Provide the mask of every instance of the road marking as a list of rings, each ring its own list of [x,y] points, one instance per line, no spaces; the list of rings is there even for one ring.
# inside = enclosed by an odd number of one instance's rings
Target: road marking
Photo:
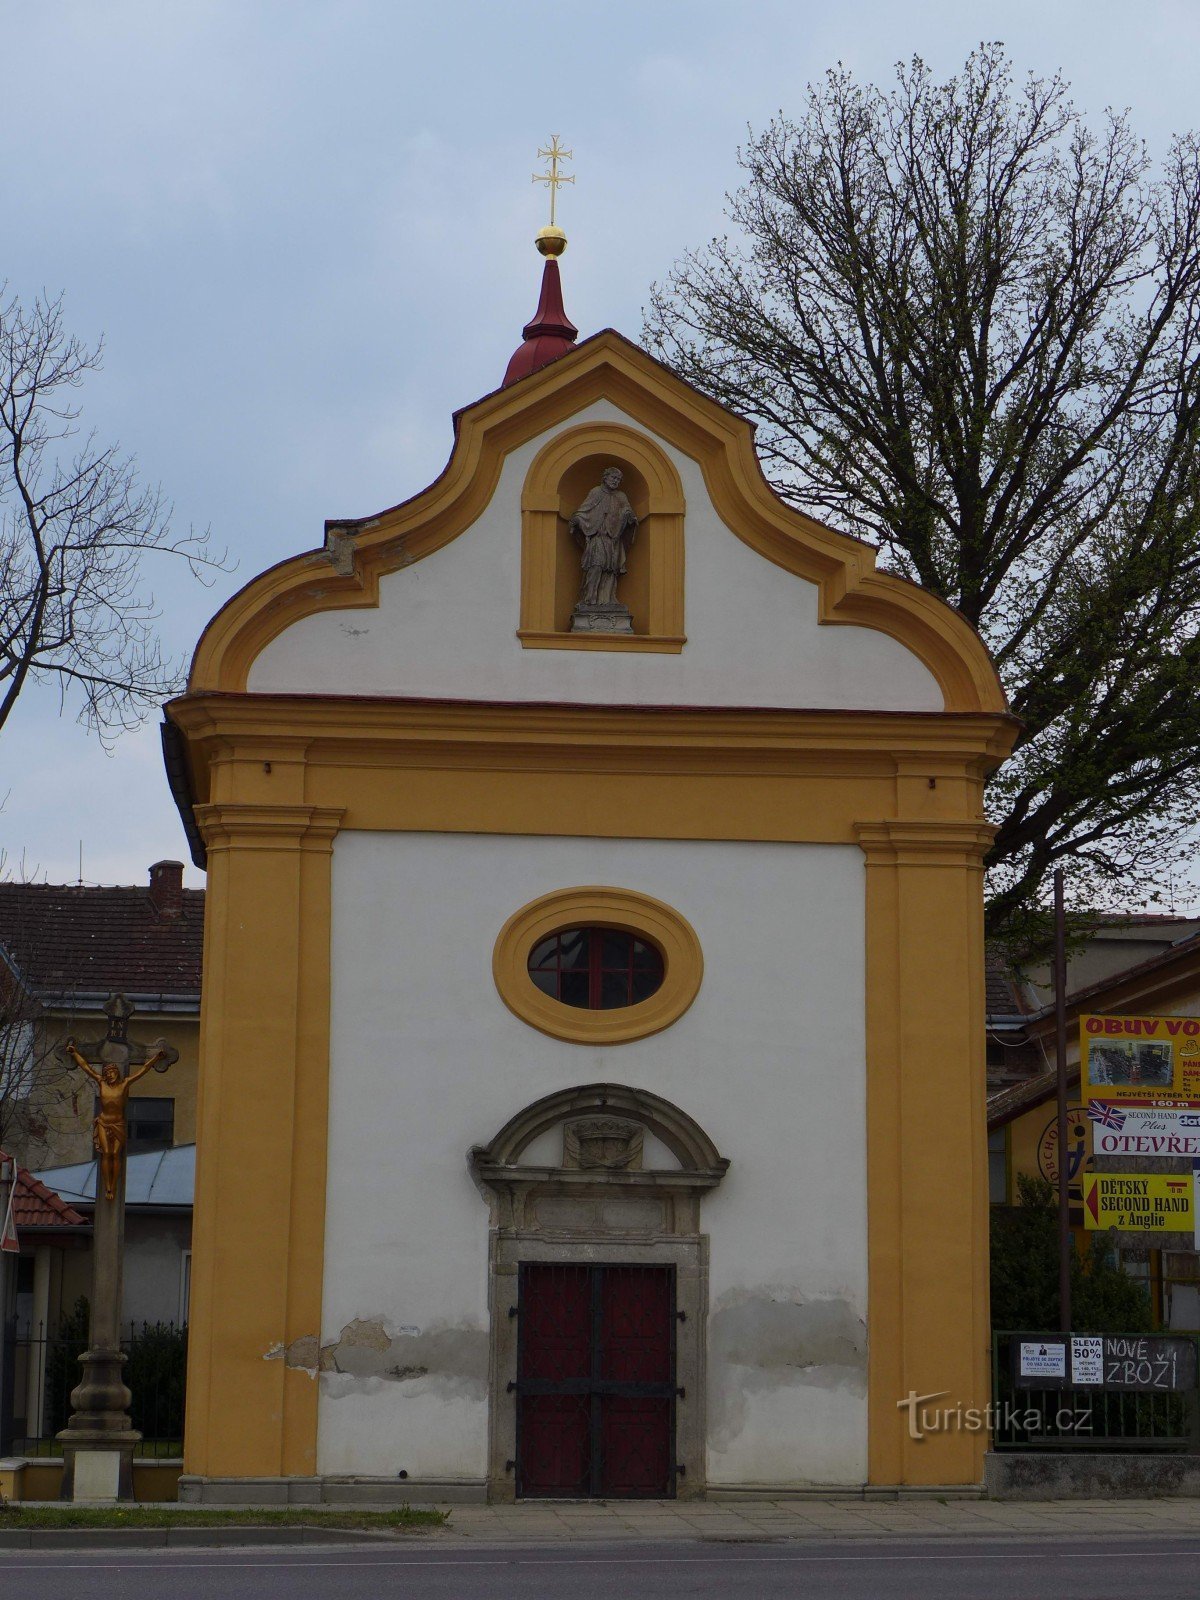
[[[1200,1550],[1135,1549],[1094,1551],[963,1551],[941,1554],[896,1553],[864,1554],[810,1554],[712,1557],[639,1557],[635,1548],[623,1557],[551,1557],[539,1559],[459,1558],[405,1560],[402,1552],[380,1552],[379,1558],[365,1560],[305,1558],[225,1561],[216,1550],[208,1561],[128,1561],[138,1551],[114,1552],[96,1550],[95,1554],[110,1557],[102,1569],[94,1562],[63,1562],[28,1559],[9,1561],[0,1554],[0,1570],[102,1570],[129,1564],[141,1570],[179,1571],[219,1566],[225,1569],[372,1567],[400,1562],[409,1567],[572,1566],[592,1565],[647,1566],[659,1565],[810,1564],[896,1561],[919,1562],[1026,1560],[1037,1561],[1135,1558],[1141,1561],[1200,1557]]]

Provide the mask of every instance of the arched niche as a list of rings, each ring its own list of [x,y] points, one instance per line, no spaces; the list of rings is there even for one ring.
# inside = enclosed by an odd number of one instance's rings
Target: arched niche
[[[708,1240],[699,1223],[702,1197],[720,1183],[729,1165],[708,1133],[686,1111],[650,1091],[625,1085],[598,1083],[557,1091],[522,1108],[486,1144],[472,1148],[469,1159],[472,1176],[489,1203],[490,1402],[489,1406],[488,1497],[495,1502],[515,1498],[520,1270],[525,1263],[634,1265],[671,1268],[674,1299],[674,1459],[680,1466],[675,1492],[684,1499],[704,1494],[706,1422],[706,1330],[708,1303]],[[678,1165],[646,1167],[641,1155],[659,1141]],[[554,1163],[534,1164],[521,1159],[533,1144],[558,1154]],[[561,1133],[561,1145],[548,1143],[555,1132]]]
[[[519,637],[526,648],[570,648],[678,652],[684,645],[684,495],[678,472],[663,450],[647,436],[620,424],[592,423],[564,430],[545,445],[529,467],[522,493],[522,581]],[[581,582],[579,552],[569,529],[569,519],[609,466],[617,466],[623,474],[623,487],[640,522],[618,593],[633,615],[633,634],[571,634],[571,616]]]
[[[484,1168],[510,1169],[517,1166],[527,1145],[556,1125],[583,1118],[626,1118],[651,1130],[674,1155],[681,1169],[704,1187],[713,1187],[730,1165],[701,1126],[674,1103],[641,1088],[609,1083],[599,1083],[557,1091],[528,1105],[505,1124],[486,1146],[476,1146],[471,1153],[472,1169],[479,1173]]]

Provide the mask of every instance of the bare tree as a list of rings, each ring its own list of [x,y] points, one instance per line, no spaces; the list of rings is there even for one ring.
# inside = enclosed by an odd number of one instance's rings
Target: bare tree
[[[0,851],[0,1147],[28,1167],[44,1165],[64,1131],[73,1124],[78,1108],[78,1087],[56,1052],[62,1025],[52,1020],[30,974],[43,963],[47,952],[39,947],[46,935],[41,924],[27,914],[28,879],[12,880]]]
[[[1023,728],[1015,755],[991,783],[989,806],[999,828],[990,860],[991,926],[1014,929],[1035,906],[1048,869],[1068,857],[1081,895],[1143,900],[1164,883],[1200,811],[1200,142],[1180,136],[1157,172],[1122,114],[1093,129],[1076,110],[1060,77],[1015,80],[1001,45],[975,51],[960,74],[939,85],[919,58],[900,66],[893,90],[858,84],[840,67],[809,89],[797,121],[780,115],[739,154],[747,181],[728,203],[738,234],[683,257],[651,298],[648,340],[683,377],[759,423],[759,446],[779,491],[880,545],[884,561],[959,607],[989,644]]]
[[[180,683],[180,664],[165,656],[156,629],[158,613],[142,572],[143,558],[151,553],[182,559],[197,577],[225,565],[207,554],[208,535],[173,535],[160,491],[141,482],[133,463],[114,446],[100,446],[92,434],[76,444],[79,410],[71,395],[100,363],[101,347],[87,347],[64,329],[61,298],[36,298],[28,308],[0,288],[0,729],[29,682],[55,680],[64,699],[75,688],[82,695],[81,719],[105,740],[136,724]]]

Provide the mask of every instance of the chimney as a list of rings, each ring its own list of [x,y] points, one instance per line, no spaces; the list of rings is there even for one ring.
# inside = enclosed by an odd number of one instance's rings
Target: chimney
[[[175,917],[181,913],[183,888],[183,863],[175,860],[161,860],[151,865],[149,891],[151,903],[159,913],[165,916]]]

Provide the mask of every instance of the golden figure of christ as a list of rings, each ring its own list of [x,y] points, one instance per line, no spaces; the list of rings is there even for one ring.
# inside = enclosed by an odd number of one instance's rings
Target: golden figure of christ
[[[99,1111],[93,1122],[93,1146],[100,1160],[101,1176],[106,1199],[114,1200],[127,1142],[126,1107],[131,1087],[168,1055],[165,1045],[160,1045],[143,1065],[123,1077],[119,1067],[111,1063],[102,1064],[98,1070],[80,1053],[73,1039],[67,1038],[64,1049],[76,1065],[96,1083],[100,1105]]]

